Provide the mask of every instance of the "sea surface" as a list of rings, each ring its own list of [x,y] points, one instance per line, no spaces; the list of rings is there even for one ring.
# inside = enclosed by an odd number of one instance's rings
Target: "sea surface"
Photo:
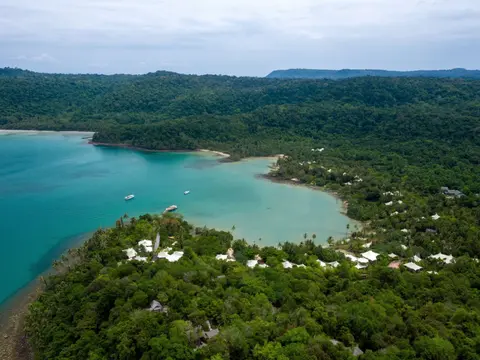
[[[177,204],[180,213],[197,226],[207,226],[230,231],[235,226],[234,236],[264,246],[286,241],[298,242],[303,240],[303,234],[316,234],[318,242],[323,242],[330,236],[337,237],[345,234],[348,218],[340,214],[341,202],[325,193],[302,187],[270,182],[257,176],[267,172],[272,159],[247,160],[235,163],[218,163],[218,157],[208,154],[186,153],[150,153],[117,148],[97,147],[88,144],[83,135],[47,134],[37,135],[0,135],[0,304],[48,268],[52,262],[70,247],[79,245],[86,235],[101,227],[114,226],[116,219],[125,214],[136,216],[146,213],[161,213],[168,205]],[[125,201],[124,196],[134,193],[135,200]],[[186,189],[192,192],[188,195],[183,194]]]

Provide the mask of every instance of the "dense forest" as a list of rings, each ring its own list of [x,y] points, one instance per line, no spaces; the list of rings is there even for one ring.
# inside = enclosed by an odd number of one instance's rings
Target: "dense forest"
[[[363,223],[359,228],[347,229],[345,239],[329,240],[329,250],[308,241],[301,245],[283,244],[281,249],[260,249],[232,239],[229,234],[203,230],[194,235],[182,219],[146,217],[127,226],[120,220],[115,229],[98,232],[71,260],[61,265],[60,273],[46,280],[46,292],[32,308],[29,332],[39,359],[150,359],[159,358],[242,359],[338,359],[352,357],[355,346],[364,351],[362,359],[477,359],[480,352],[478,259],[480,251],[480,80],[421,78],[360,77],[342,80],[296,80],[183,75],[165,72],[134,76],[38,74],[12,68],[0,70],[0,127],[17,129],[94,130],[95,143],[120,144],[154,150],[190,150],[206,148],[228,152],[232,161],[251,156],[283,154],[267,176],[272,179],[319,187],[344,198],[347,215]],[[172,249],[186,253],[178,263],[136,261],[126,262],[123,250],[160,231],[162,239],[181,238]],[[382,255],[366,269],[345,260],[345,255],[357,256],[368,248]],[[208,321],[221,334],[212,339],[186,336],[199,326],[209,333]],[[232,246],[237,262],[217,262],[212,259]],[[247,269],[244,264],[258,254],[270,268]],[[169,307],[169,313],[144,311],[154,299]],[[437,253],[454,256],[455,261],[444,266],[430,258]],[[341,262],[336,269],[318,268],[316,260]],[[307,268],[282,269],[282,260],[305,264]],[[390,252],[402,263],[401,269],[388,268]],[[408,273],[403,266],[410,261],[422,268],[418,273]]]
[[[276,70],[267,75],[267,78],[298,79],[334,79],[334,80],[368,76],[381,77],[419,77],[442,78],[461,78],[480,79],[480,70],[469,70],[461,68],[455,68],[457,69],[441,70],[425,70],[403,71],[399,71],[372,69],[349,69],[335,70],[313,69],[298,69]]]
[[[457,258],[455,264],[441,265],[433,261],[426,266],[439,271],[418,273],[387,268],[388,258],[383,256],[366,270],[357,270],[342,254],[315,244],[308,237],[301,245],[286,243],[279,247],[258,248],[241,240],[233,241],[231,234],[207,229],[194,229],[179,217],[169,216],[161,217],[146,215],[136,219],[119,219],[115,228],[97,231],[81,248],[71,251],[67,260],[55,262],[58,273],[47,278],[44,292],[31,307],[26,329],[39,359],[210,359],[214,360],[229,359],[287,360],[326,359],[424,359],[438,360],[477,359],[480,349],[480,312],[479,307],[480,265],[467,257]],[[137,243],[142,239],[153,239],[159,233],[159,249],[182,256],[174,261],[156,256]],[[137,257],[128,259],[125,249],[136,250]],[[217,257],[227,252],[230,262]],[[333,262],[331,267],[321,267],[322,262]]]

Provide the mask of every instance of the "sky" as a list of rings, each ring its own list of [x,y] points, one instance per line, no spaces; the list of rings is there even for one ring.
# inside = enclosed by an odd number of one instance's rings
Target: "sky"
[[[463,68],[480,69],[480,0],[0,0],[0,67],[8,66],[46,72],[87,73],[143,73],[160,70],[169,70],[183,73],[264,76],[274,69],[299,68],[333,69],[360,68],[397,70]]]

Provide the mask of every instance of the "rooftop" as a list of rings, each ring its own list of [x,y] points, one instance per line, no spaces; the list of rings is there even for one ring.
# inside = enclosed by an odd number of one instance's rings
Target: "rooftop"
[[[410,270],[414,271],[418,271],[422,269],[422,267],[417,265],[417,264],[409,262],[409,263],[404,264],[404,266]]]
[[[377,257],[381,254],[379,254],[375,252],[370,250],[370,251],[365,252],[361,254],[362,256],[370,261],[376,261]]]

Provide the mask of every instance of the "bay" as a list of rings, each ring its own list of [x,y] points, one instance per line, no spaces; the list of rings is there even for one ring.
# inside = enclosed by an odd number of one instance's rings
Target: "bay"
[[[124,214],[136,216],[146,213],[161,213],[167,206],[175,204],[188,221],[196,225],[228,230],[235,226],[234,236],[263,245],[275,245],[284,241],[300,242],[304,233],[317,235],[317,242],[325,241],[330,236],[337,237],[343,235],[350,220],[340,213],[340,201],[325,193],[302,187],[270,182],[257,176],[267,172],[271,159],[252,159],[234,163],[220,163],[215,155],[194,153],[158,153],[92,146],[80,135],[47,134],[33,136],[21,135],[0,136],[0,304],[49,267],[52,261],[60,256],[69,247],[78,245],[88,233],[100,227],[114,226],[115,220]],[[125,202],[124,197],[133,192],[135,200]],[[182,194],[186,189],[191,191],[189,195]]]

